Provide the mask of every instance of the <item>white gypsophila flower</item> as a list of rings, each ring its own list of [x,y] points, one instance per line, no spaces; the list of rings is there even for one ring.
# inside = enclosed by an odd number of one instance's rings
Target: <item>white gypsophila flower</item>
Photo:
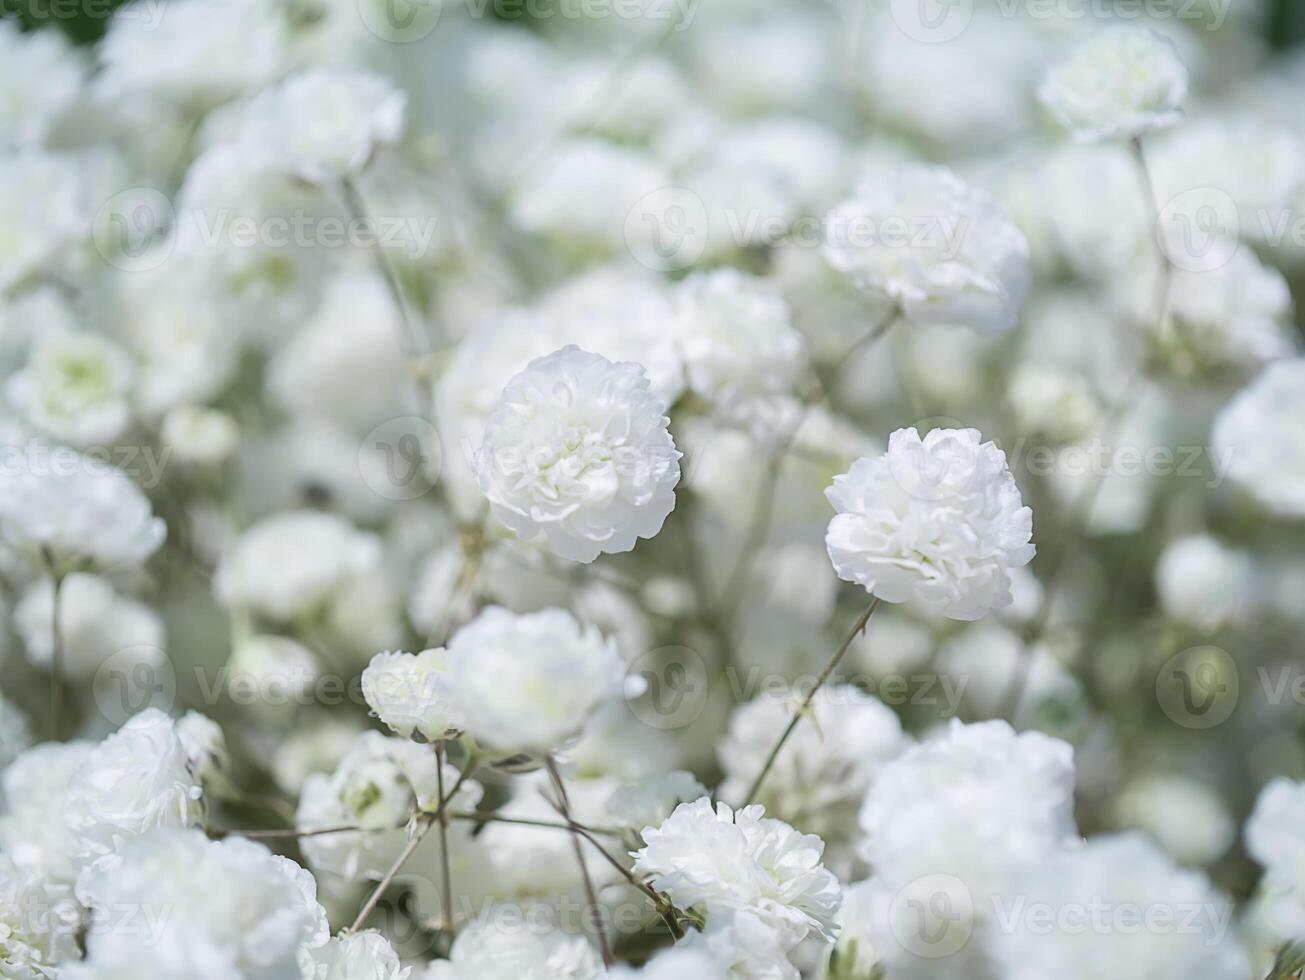
[[[1201,780],[1177,774],[1156,772],[1138,775],[1120,793],[1115,809],[1120,826],[1139,829],[1147,833],[1178,861],[1190,867],[1205,867],[1222,858],[1237,836],[1238,828],[1231,813],[1215,787]]]
[[[91,333],[56,333],[41,338],[32,349],[27,365],[7,381],[5,391],[9,405],[32,428],[51,438],[80,448],[111,443],[123,434],[130,423],[132,414],[128,399],[134,377],[129,357],[116,343]]]
[[[999,976],[1013,980],[1044,980],[1050,976],[1072,980],[1181,980],[1198,975],[1209,980],[1241,980],[1249,975],[1249,964],[1231,927],[1233,908],[1230,900],[1215,891],[1202,873],[1179,868],[1143,835],[1128,834],[1094,839],[1082,847],[1052,855],[1018,875],[1007,908],[1014,910],[1015,895],[1040,912],[1014,912],[992,936]]]
[[[213,789],[225,789],[231,766],[231,758],[225,735],[218,723],[198,712],[191,710],[177,720],[175,731],[186,752],[191,771],[207,792]]]
[[[690,277],[676,288],[674,331],[683,355],[689,388],[729,421],[754,425],[760,433],[774,431],[775,402],[792,394],[806,366],[805,342],[792,325],[789,308],[773,283],[728,268]]]
[[[607,972],[608,980],[680,980],[685,977],[691,977],[695,980],[733,980],[707,952],[701,949],[679,946],[659,953],[638,969],[619,964]]]
[[[72,902],[72,891],[82,863],[73,854],[75,840],[63,821],[72,778],[94,747],[94,743],[80,741],[64,743],[47,742],[33,747],[19,755],[4,772],[2,777],[4,814],[0,816],[0,849],[27,878],[42,880],[50,894]],[[80,916],[76,914],[63,924],[71,936],[81,927]],[[57,927],[57,919],[48,926],[52,932]]]
[[[1213,426],[1213,442],[1216,456],[1224,462],[1227,476],[1247,491],[1269,510],[1281,516],[1296,518],[1305,517],[1305,428],[1298,423],[1305,410],[1305,359],[1296,358],[1271,364],[1220,412]]]
[[[690,772],[675,770],[619,788],[607,800],[606,811],[618,826],[637,833],[648,827],[660,826],[679,805],[696,800],[708,794],[708,790]]]
[[[779,933],[760,917],[750,912],[739,910],[712,918],[702,931],[691,934],[685,941],[682,948],[688,951],[706,954],[713,966],[708,977],[718,973],[728,980],[799,980],[801,974],[790,958]]]
[[[435,962],[413,980],[597,980],[604,975],[602,960],[590,942],[582,936],[571,936],[556,930],[529,923],[506,926],[491,915],[472,923],[459,933],[450,951],[448,960]]]
[[[323,68],[293,76],[255,98],[247,108],[240,139],[251,152],[266,152],[280,169],[309,182],[324,185],[358,176],[379,149],[397,144],[403,133],[407,95],[380,76],[349,69]]]
[[[1056,723],[1072,722],[1082,698],[1078,681],[1056,658],[1044,642],[1029,646],[1017,630],[993,621],[982,621],[966,629],[945,643],[937,652],[936,661],[940,674],[938,698],[945,704],[944,716],[955,717],[962,708],[975,717],[994,717],[1006,712],[1018,727],[1036,727],[1054,734],[1053,727]],[[1007,704],[1012,678],[1022,671],[1023,681],[1018,702],[1012,707]]]
[[[0,695],[0,770],[9,765],[16,757],[30,746],[32,742],[31,727],[25,714],[8,699]]]
[[[1172,42],[1146,28],[1133,25],[1116,25],[1099,30],[1081,41],[1063,59],[1051,67],[1040,86],[1037,97],[1078,140],[1087,141],[1137,137],[1150,130],[1171,126],[1180,120],[1188,89],[1188,72]]]
[[[160,432],[161,440],[179,463],[194,466],[216,466],[231,458],[239,444],[240,433],[235,421],[227,412],[196,405],[181,405],[171,409],[164,417]]]
[[[836,477],[825,495],[838,512],[829,525],[825,543],[838,577],[861,585],[878,598],[893,603],[914,600],[952,619],[971,620],[1011,603],[1009,568],[1024,566],[1033,558],[1031,510],[1024,506],[1004,453],[991,442],[983,443],[977,429],[933,429],[922,440],[914,428],[894,431],[884,456],[858,459],[847,473]]]
[[[271,634],[255,634],[239,640],[233,648],[226,664],[225,683],[229,697],[237,704],[255,712],[267,720],[274,720],[287,714],[293,707],[308,705],[313,702],[315,684],[321,672],[321,664],[317,655],[296,640]]]
[[[354,578],[374,573],[381,563],[381,544],[375,536],[356,530],[348,521],[333,513],[302,510],[272,514],[249,526],[222,559],[215,574],[214,587],[218,598],[227,606],[241,605],[281,623],[318,612]]]
[[[1207,630],[1248,623],[1255,612],[1260,589],[1255,560],[1250,553],[1230,548],[1210,535],[1200,534],[1174,540],[1167,544],[1156,565],[1155,582],[1161,605],[1166,613],[1178,621],[1190,623]]]
[[[1276,939],[1297,942],[1305,935],[1305,834],[1302,830],[1305,813],[1305,784],[1278,777],[1262,789],[1244,831],[1247,851],[1267,871],[1259,889],[1266,904],[1265,916]]]
[[[408,739],[420,734],[420,741],[435,741],[455,734],[458,727],[455,713],[447,700],[443,680],[449,669],[449,658],[445,648],[435,648],[414,654],[403,652],[383,652],[376,654],[362,674],[361,687],[364,698],[374,714],[393,731]]]
[[[861,852],[889,893],[932,875],[946,875],[961,882],[972,894],[977,907],[984,897],[999,893],[1014,870],[1041,859],[1074,838],[1073,805],[1074,770],[1070,745],[1036,732],[1017,733],[1005,722],[997,721],[966,725],[954,720],[942,735],[923,742],[887,765],[872,785],[859,818],[865,835]]]
[[[330,773],[348,753],[364,730],[362,722],[354,717],[327,714],[313,716],[296,725],[294,729],[283,735],[278,732],[271,752],[270,769],[277,786],[291,797],[298,798],[306,780],[314,773]]]
[[[94,205],[90,204],[85,171],[77,160],[63,155],[30,150],[7,152],[0,148],[0,294],[44,271],[90,234]]]
[[[1007,396],[1021,432],[1041,435],[1059,444],[1085,438],[1095,430],[1101,414],[1101,407],[1089,382],[1083,375],[1054,365],[1026,362],[1015,368],[1008,386]]]
[[[736,811],[724,803],[705,798],[679,806],[659,828],[647,828],[642,835],[646,846],[635,853],[634,872],[647,878],[655,888],[666,893],[678,907],[703,912],[710,923],[713,917],[745,912],[758,916],[774,934],[782,948],[787,951],[812,934],[832,942],[841,891],[836,877],[821,864],[824,843],[817,837],[801,834],[782,821],[765,817],[762,806],[749,806]]]
[[[98,52],[102,70],[98,84],[109,98],[150,96],[183,106],[191,103],[203,107],[265,85],[281,70],[285,61],[285,27],[276,10],[257,0],[183,0],[168,6],[166,14],[147,0],[136,0],[116,10]]]
[[[125,845],[111,868],[92,867],[79,879],[78,894],[96,917],[87,942],[89,963],[95,963],[101,940],[111,945],[126,932],[136,948],[141,975],[155,976],[149,965],[153,948],[173,942],[196,942],[229,971],[226,975],[251,980],[303,980],[299,962],[300,949],[322,946],[329,937],[325,914],[316,899],[316,885],[311,875],[288,859],[273,854],[261,844],[237,837],[212,842],[199,831],[165,829],[146,834]],[[165,910],[133,931],[120,929],[121,909]]]
[[[857,814],[871,784],[883,767],[911,744],[896,715],[877,698],[851,685],[829,685],[817,691],[810,707],[811,722],[795,729],[771,767],[759,798],[744,802],[760,804],[775,817],[825,841],[828,849],[826,863],[844,859],[857,832]],[[798,691],[771,692],[734,710],[727,733],[718,742],[716,755],[726,778],[717,791],[724,799],[740,799],[766,763],[778,731],[782,731],[805,696]]]
[[[567,611],[553,608],[522,616],[492,605],[455,633],[448,645],[447,699],[470,737],[503,753],[550,754],[580,733],[585,723],[604,702],[621,696],[625,689],[625,669],[613,643],[593,627],[584,627]]]
[[[631,362],[616,363],[570,345],[533,362],[507,384],[474,461],[477,480],[496,517],[526,541],[543,534],[552,550],[565,559],[590,563],[600,554],[632,551],[638,538],[655,537],[675,504],[674,489],[680,478],[679,454],[671,436],[664,406],[651,395],[643,367]]]
[[[108,580],[97,575],[76,573],[66,576],[60,588],[59,620],[61,644],[61,670],[65,676],[80,680],[90,679],[109,657],[121,653],[135,663],[161,664],[163,660],[164,627],[157,613],[137,601],[117,594]],[[53,589],[47,578],[35,582],[19,602],[14,612],[14,624],[31,662],[44,666],[50,665],[53,651],[52,620]]]
[[[77,949],[70,930],[51,929],[50,923],[64,915],[77,922],[80,918],[79,910],[71,906],[59,907],[58,896],[49,891],[42,879],[28,876],[15,866],[7,855],[0,854],[0,975],[9,980],[43,980],[52,975],[59,962],[76,956]]]
[[[854,197],[837,206],[827,220],[823,248],[824,259],[835,269],[851,277],[858,288],[883,295],[895,303],[907,320],[917,323],[971,327],[984,332],[1002,332],[1014,326],[1029,289],[1029,245],[1005,208],[986,192],[970,186],[944,167],[907,163],[887,174],[863,178]]]
[[[17,467],[7,467],[0,474],[0,544],[32,560],[43,561],[46,556],[63,565],[87,565],[99,569],[124,569],[139,566],[161,545],[167,533],[163,520],[153,515],[149,501],[127,476],[108,464],[65,450],[32,451]]]
[[[22,31],[17,20],[0,21],[0,130],[5,140],[21,145],[41,144],[56,124],[75,102],[84,83],[86,68],[79,55],[59,31]]]
[[[129,932],[103,934],[98,937],[92,955],[78,962],[66,962],[59,974],[60,980],[138,980],[146,969],[151,980],[232,980],[233,974],[229,956],[214,943],[195,936],[167,930],[143,952],[135,936]]]
[[[398,956],[389,940],[375,930],[353,933],[343,933],[323,946],[308,953],[304,960],[304,980],[407,980],[411,973],[411,968],[401,967]]]
[[[177,735],[176,723],[157,708],[148,708],[134,716],[87,755],[74,774],[68,789],[65,818],[75,856],[89,862],[115,852],[126,842],[157,829],[197,826],[202,822],[205,810],[202,789],[190,768],[186,747]]]

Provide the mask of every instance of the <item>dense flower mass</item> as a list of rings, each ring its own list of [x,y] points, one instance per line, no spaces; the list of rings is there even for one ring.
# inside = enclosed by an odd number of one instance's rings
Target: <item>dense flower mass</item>
[[[1299,980],[1305,970],[1305,716],[1305,333],[1305,30],[1291,0],[710,0],[476,0],[18,0],[0,5],[0,979],[25,980]]]

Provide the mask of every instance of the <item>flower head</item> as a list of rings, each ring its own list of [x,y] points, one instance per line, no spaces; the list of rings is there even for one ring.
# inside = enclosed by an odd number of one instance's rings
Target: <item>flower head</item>
[[[885,455],[857,460],[848,473],[837,477],[825,494],[838,512],[829,525],[825,544],[839,577],[863,585],[868,592],[889,603],[917,600],[953,619],[974,620],[990,609],[1011,604],[1009,569],[1027,564],[1033,555],[1031,511],[1023,503],[1003,452],[990,442],[982,443],[978,430],[933,429],[922,439],[914,428],[893,432]]]
[[[9,380],[6,391],[10,404],[32,427],[57,440],[80,447],[109,444],[123,434],[131,420],[131,411],[128,401],[133,373],[130,359],[118,345],[96,334],[72,332],[52,334],[40,340],[33,350],[26,367]]]
[[[452,710],[446,700],[442,679],[449,669],[448,655],[443,648],[426,650],[416,654],[400,652],[382,652],[373,657],[361,678],[362,691],[368,705],[380,720],[399,735],[411,738],[418,733],[424,741],[433,741],[447,737],[457,729]]]
[[[632,551],[637,539],[655,536],[675,504],[674,488],[680,479],[679,453],[674,446],[664,406],[651,395],[642,367],[630,362],[614,363],[601,356],[569,346],[537,360],[508,383],[474,460],[478,483],[497,517],[527,541],[542,533],[555,553],[573,561],[592,562],[599,554]]]
[[[1305,518],[1305,428],[1299,422],[1305,415],[1305,359],[1297,358],[1273,363],[1222,410],[1216,419],[1213,430],[1213,440],[1217,458],[1224,460],[1228,476],[1270,510],[1285,517]]]
[[[1049,70],[1038,92],[1040,101],[1080,140],[1089,141],[1136,137],[1147,131],[1171,126],[1181,119],[1181,110],[1188,91],[1188,73],[1172,43],[1149,29],[1133,25],[1107,26],[1084,40]]]

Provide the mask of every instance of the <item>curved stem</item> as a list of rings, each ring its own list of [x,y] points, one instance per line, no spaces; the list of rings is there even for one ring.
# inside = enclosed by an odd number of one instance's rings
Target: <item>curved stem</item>
[[[589,905],[597,919],[595,926],[604,963],[609,968],[614,960],[607,936],[594,886],[585,861],[581,840],[582,834],[572,820],[569,801],[564,784],[553,759],[549,758],[546,763],[546,769],[558,797],[558,803],[561,814],[568,824],[573,834],[572,841]]]

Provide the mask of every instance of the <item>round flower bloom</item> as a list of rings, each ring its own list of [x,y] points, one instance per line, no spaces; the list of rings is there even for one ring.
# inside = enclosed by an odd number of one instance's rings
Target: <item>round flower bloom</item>
[[[568,611],[553,608],[522,616],[493,605],[455,633],[448,646],[447,699],[461,719],[465,731],[479,742],[505,753],[549,754],[579,734],[586,721],[605,701],[623,694],[626,671],[613,641],[604,638],[595,627],[582,627]]]
[[[706,974],[692,973],[695,978],[701,976],[709,978],[719,975],[730,980],[800,980],[801,974],[793,964],[780,940],[782,936],[760,917],[748,911],[737,911],[713,917],[704,930],[691,934],[679,949],[706,955],[713,966]]]
[[[1202,534],[1171,541],[1162,552],[1155,571],[1156,588],[1164,611],[1179,621],[1191,623],[1207,630],[1213,630],[1229,624],[1246,624],[1253,614],[1259,591],[1259,580],[1254,559],[1249,553],[1230,548],[1211,536]]]
[[[1068,55],[1049,70],[1038,91],[1039,100],[1081,141],[1134,138],[1150,130],[1172,126],[1182,118],[1182,105],[1188,92],[1188,72],[1172,43],[1149,29],[1134,25],[1117,25],[1100,30],[1080,42]]]
[[[41,339],[33,348],[27,366],[12,377],[6,387],[7,400],[21,418],[36,430],[57,440],[78,447],[109,444],[123,434],[132,419],[128,401],[133,373],[128,355],[116,344],[92,333],[53,333]]]
[[[690,773],[681,769],[645,779],[614,791],[606,803],[606,810],[619,826],[638,833],[647,827],[661,825],[680,804],[696,800],[709,794],[707,789]]]
[[[22,471],[0,474],[0,544],[33,560],[47,553],[61,564],[86,564],[105,570],[140,566],[162,543],[167,532],[163,521],[153,515],[148,500],[128,477],[109,465],[74,454],[65,459],[59,450],[50,450],[47,457],[38,453]]]
[[[316,899],[316,885],[310,873],[258,843],[237,837],[211,842],[199,831],[159,830],[126,843],[113,865],[89,868],[78,883],[78,893],[95,917],[87,942],[89,963],[95,964],[102,941],[110,945],[125,935],[139,956],[139,975],[158,976],[150,967],[154,947],[173,943],[194,944],[205,950],[205,957],[224,966],[228,972],[221,975],[259,980],[300,980],[299,951],[325,945],[329,935],[325,914]],[[121,909],[166,909],[166,914],[135,931],[115,927],[121,920]]]
[[[723,968],[703,949],[680,946],[658,953],[639,970],[620,964],[607,972],[608,980],[680,980],[685,977],[691,977],[695,980],[729,980]]]
[[[847,474],[837,476],[825,494],[838,513],[829,524],[826,539],[828,554],[840,578],[860,584],[879,599],[895,603],[916,600],[952,619],[972,620],[1012,602],[1009,570],[1027,564],[1034,554],[1031,510],[1024,506],[1003,452],[990,442],[982,443],[978,430],[934,429],[922,441],[914,427],[893,432],[885,455],[857,460]]]
[[[343,934],[317,949],[312,950],[305,958],[303,980],[407,980],[411,972],[410,968],[402,968],[398,956],[389,940],[375,930]]]
[[[380,565],[381,543],[372,535],[360,532],[338,515],[306,510],[286,512],[265,517],[245,531],[219,565],[214,579],[217,596],[227,606],[242,604],[274,621],[283,622],[318,611],[353,579],[371,572]]]
[[[679,908],[698,910],[711,919],[748,911],[766,923],[786,951],[813,933],[832,941],[841,892],[837,878],[822,865],[823,842],[817,837],[801,834],[782,821],[764,817],[764,808],[754,805],[735,811],[725,804],[705,797],[682,805],[658,828],[647,828],[642,835],[646,846],[635,854],[634,872],[647,877],[655,888],[666,893]]]
[[[182,405],[170,410],[164,417],[160,433],[163,443],[172,449],[174,457],[181,463],[200,466],[212,466],[223,462],[233,455],[239,444],[239,430],[234,420],[225,412],[193,405]]]
[[[1216,456],[1226,468],[1227,475],[1271,511],[1282,516],[1297,518],[1305,517],[1305,429],[1298,423],[1305,413],[1305,358],[1274,362],[1220,412],[1213,427],[1213,440]]]
[[[0,131],[19,145],[41,144],[59,119],[75,102],[85,82],[85,65],[61,32],[23,31],[16,20],[0,20]]]
[[[476,478],[496,517],[527,541],[542,533],[553,551],[566,559],[588,563],[601,554],[632,551],[637,539],[655,536],[675,504],[674,489],[680,478],[679,460],[663,405],[652,396],[642,367],[632,362],[615,363],[570,345],[535,361],[508,383],[475,457]]]
[[[1012,927],[994,931],[996,974],[1010,980],[1044,980],[1049,977],[1071,977],[1086,980],[1178,980],[1194,976],[1216,980],[1239,980],[1250,975],[1250,965],[1228,926],[1233,914],[1232,901],[1214,891],[1203,874],[1179,868],[1144,835],[1128,834],[1091,840],[1085,846],[1053,854],[1018,876],[1013,891],[1040,913],[1015,916]],[[1054,926],[1048,929],[1045,908],[1051,910]]]
[[[277,165],[287,173],[316,184],[326,184],[355,176],[363,170],[378,148],[395,145],[402,136],[407,95],[379,76],[347,69],[318,69],[292,77],[257,97],[248,107],[241,138],[253,150],[269,153]]]
[[[176,733],[186,751],[191,771],[206,789],[214,787],[225,789],[225,783],[231,768],[231,758],[224,733],[217,723],[204,715],[192,710],[183,715],[176,723]]]
[[[270,719],[283,714],[286,708],[311,703],[313,699],[313,688],[320,672],[320,662],[313,652],[296,640],[271,634],[256,634],[243,639],[236,644],[227,663],[226,684],[229,696],[235,703],[253,710]]]
[[[175,722],[158,709],[149,708],[134,716],[118,731],[94,749],[79,766],[70,783],[65,814],[66,825],[73,838],[74,854],[89,861],[116,852],[126,841],[158,828],[190,827],[201,823],[204,813],[201,788],[190,769],[188,752],[177,734]]]
[[[1305,783],[1295,783],[1279,777],[1269,783],[1261,792],[1245,830],[1246,847],[1251,856],[1267,870],[1261,889],[1266,905],[1266,917],[1275,937],[1295,942],[1305,933],[1305,796]]]
[[[850,846],[856,833],[857,813],[875,776],[910,744],[897,716],[878,699],[850,685],[830,685],[818,690],[811,706],[811,723],[797,727],[775,760],[760,797],[754,800],[777,818],[824,839],[832,855]],[[782,731],[803,695],[791,690],[788,697],[762,697],[740,707],[731,715],[728,733],[717,745],[717,755],[725,776],[718,795],[738,800],[764,766],[778,731]]]
[[[828,219],[822,252],[831,267],[850,276],[859,289],[882,294],[895,303],[907,319],[916,323],[969,326],[982,331],[999,332],[1013,327],[1029,289],[1029,245],[1005,208],[989,194],[966,184],[947,168],[907,163],[885,177],[868,177],[859,184],[855,197],[840,204]]]
[[[548,931],[527,927],[509,928],[490,916],[475,921],[460,932],[450,951],[448,960],[435,962],[414,980],[566,980],[597,980],[604,975],[602,960],[590,942],[581,936],[572,936],[556,930]]]
[[[458,726],[453,712],[445,697],[442,681],[449,668],[448,654],[442,647],[413,654],[402,652],[381,652],[373,657],[361,678],[362,693],[373,713],[392,730],[403,737],[413,738],[415,733],[421,736],[419,741],[434,741],[445,738],[456,732]]]
[[[865,836],[861,853],[890,892],[931,875],[946,874],[962,881],[976,899],[999,894],[1014,870],[1041,859],[1074,838],[1073,804],[1074,770],[1070,745],[1035,732],[1017,734],[1007,723],[998,721],[967,725],[954,720],[945,734],[916,746],[886,766],[868,793],[859,820]]]
[[[32,150],[0,154],[0,294],[43,271],[50,264],[57,264],[61,254],[86,239],[95,207],[91,202],[84,165],[69,157]]]
[[[804,340],[793,326],[787,304],[772,283],[728,269],[691,276],[676,289],[676,332],[683,355],[691,391],[713,406],[726,421],[756,424],[760,430],[773,429],[774,401],[791,394],[806,365]]]
[[[72,777],[95,747],[90,741],[48,742],[35,746],[19,755],[3,773],[2,782],[6,812],[0,816],[0,849],[26,877],[43,880],[51,893],[71,900],[72,890],[82,865],[73,855],[73,838],[63,819]],[[70,933],[76,933],[81,927],[80,916],[67,924]]]
[[[1147,833],[1178,861],[1190,867],[1208,866],[1223,857],[1237,836],[1238,827],[1227,805],[1215,787],[1201,780],[1167,772],[1144,773],[1130,781],[1120,794],[1115,808],[1120,827],[1138,828]]]

